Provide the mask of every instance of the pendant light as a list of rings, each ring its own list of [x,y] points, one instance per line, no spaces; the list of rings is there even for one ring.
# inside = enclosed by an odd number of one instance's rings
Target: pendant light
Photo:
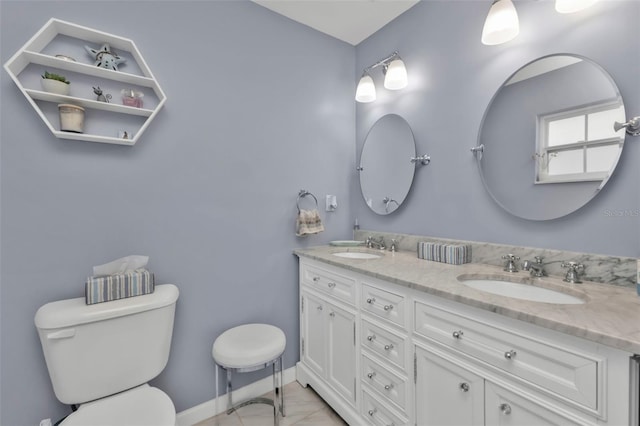
[[[510,41],[518,35],[519,31],[519,22],[517,12],[511,0],[495,0],[490,9],[483,28],[482,37],[482,43],[486,45],[495,45],[504,43]]]
[[[385,67],[385,72],[384,87],[390,90],[397,90],[402,89],[406,87],[408,83],[407,74],[406,68],[403,62],[398,55],[396,59],[392,60],[389,65]]]
[[[555,0],[555,8],[557,12],[562,13],[571,13],[579,11],[587,8],[593,5],[597,0]]]

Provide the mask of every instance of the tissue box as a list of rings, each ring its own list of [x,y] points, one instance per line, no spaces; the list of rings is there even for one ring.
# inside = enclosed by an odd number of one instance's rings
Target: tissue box
[[[471,262],[471,245],[454,245],[437,243],[419,242],[418,245],[418,258],[438,262],[458,265]]]
[[[154,274],[147,270],[142,269],[113,275],[99,276],[92,276],[88,277],[85,285],[85,294],[86,304],[94,304],[152,293],[154,290]]]

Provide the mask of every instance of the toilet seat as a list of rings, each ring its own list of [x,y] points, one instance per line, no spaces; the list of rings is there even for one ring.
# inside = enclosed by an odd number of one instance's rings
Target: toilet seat
[[[175,426],[176,416],[175,408],[171,400],[165,393],[158,389],[145,384],[127,391],[105,398],[83,404],[59,425],[64,426],[114,426],[118,425],[153,426]]]

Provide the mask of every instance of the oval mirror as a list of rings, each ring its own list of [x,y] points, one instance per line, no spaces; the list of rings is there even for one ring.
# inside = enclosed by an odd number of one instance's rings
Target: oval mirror
[[[529,63],[514,73],[499,89],[488,106],[480,128],[478,144],[483,150],[475,153],[485,187],[498,204],[513,215],[530,220],[549,220],[564,216],[580,208],[592,199],[606,183],[617,165],[624,144],[624,129],[616,132],[613,127],[615,122],[626,122],[622,98],[612,78],[599,65],[584,57],[563,54],[546,56]]]
[[[394,114],[390,114],[382,117],[372,126],[365,140],[361,155],[359,171],[362,194],[367,205],[377,214],[386,215],[396,211],[404,201],[411,187],[416,166],[409,161],[416,155],[415,141],[411,128],[404,118]]]

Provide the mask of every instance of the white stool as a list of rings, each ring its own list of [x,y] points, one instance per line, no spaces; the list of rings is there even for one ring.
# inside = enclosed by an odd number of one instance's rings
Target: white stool
[[[246,324],[229,329],[224,332],[215,340],[212,350],[212,355],[216,364],[227,371],[228,414],[243,406],[255,403],[265,403],[274,407],[274,424],[278,426],[278,411],[285,417],[282,366],[282,355],[286,346],[286,338],[282,330],[274,326],[265,324]],[[231,376],[232,372],[250,372],[265,368],[273,365],[274,399],[257,397],[241,403],[234,406],[232,402],[232,385]],[[279,386],[276,373],[279,372]]]

